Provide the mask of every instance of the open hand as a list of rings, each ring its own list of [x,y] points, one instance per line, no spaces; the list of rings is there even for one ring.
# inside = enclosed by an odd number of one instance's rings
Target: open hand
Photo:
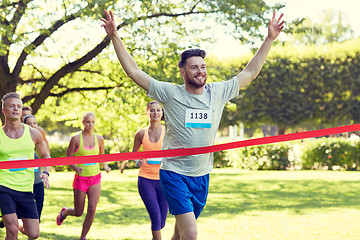
[[[116,25],[115,23],[114,16],[111,10],[108,13],[105,9],[104,11],[105,15],[106,15],[106,19],[102,18],[100,20],[104,23],[100,26],[104,27],[104,28],[106,32],[110,38],[114,36],[117,32]]]
[[[272,17],[273,18],[269,20],[268,29],[268,36],[272,38],[272,39],[276,39],[284,27],[284,23],[285,21],[280,22],[284,14],[281,14],[279,18],[277,20],[275,19],[276,15],[276,13],[274,12]]]

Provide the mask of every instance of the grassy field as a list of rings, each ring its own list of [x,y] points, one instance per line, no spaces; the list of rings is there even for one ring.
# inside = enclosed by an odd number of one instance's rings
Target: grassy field
[[[360,172],[312,171],[266,171],[246,172],[233,169],[215,169],[211,174],[210,190],[207,204],[198,222],[198,240],[247,240],[284,239],[289,240],[360,239]],[[105,239],[136,240],[151,239],[150,226],[147,213],[137,191],[137,170],[127,170],[122,174],[115,170],[109,174],[102,173],[102,195],[98,205],[96,219],[88,235],[88,239]],[[56,225],[55,219],[62,206],[72,206],[73,202],[72,183],[73,173],[52,173],[50,178],[52,187],[46,193],[41,226],[41,239],[71,240],[79,238],[84,217],[68,217],[60,228]],[[170,239],[173,231],[174,217],[169,214],[166,226],[163,230],[163,239]],[[0,239],[4,238],[3,228],[0,232]],[[23,235],[19,234],[19,239],[26,239]]]

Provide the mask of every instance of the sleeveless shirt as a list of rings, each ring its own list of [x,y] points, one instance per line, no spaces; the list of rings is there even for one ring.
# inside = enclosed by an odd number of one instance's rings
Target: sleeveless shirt
[[[79,148],[75,151],[74,156],[81,156],[94,155],[98,155],[100,150],[99,151],[98,139],[96,134],[94,134],[95,142],[95,143],[94,147],[90,148],[89,148],[84,145],[83,139],[83,135],[84,134],[80,133],[80,143]],[[83,167],[83,171],[82,172],[79,176],[86,176],[86,177],[90,176],[94,176],[100,173],[100,168],[99,163],[89,163],[85,164],[77,164],[78,167]]]
[[[35,146],[33,141],[31,137],[30,130],[28,125],[22,124],[24,127],[24,131],[23,135],[19,138],[15,139],[9,138],[5,133],[3,129],[0,130],[0,161],[21,160],[34,159],[34,150]],[[17,169],[0,169],[0,185],[10,188],[10,189],[22,192],[33,192],[34,174],[34,168],[19,168]]]
[[[142,177],[155,180],[159,180],[159,171],[162,158],[151,158],[147,159],[144,159],[144,162],[139,171],[139,176]],[[164,137],[165,133],[165,126],[161,126],[161,134],[159,140],[155,143],[150,141],[148,133],[149,127],[147,127],[143,130],[145,131],[144,136],[142,142],[143,147],[143,151],[146,151],[161,150]]]

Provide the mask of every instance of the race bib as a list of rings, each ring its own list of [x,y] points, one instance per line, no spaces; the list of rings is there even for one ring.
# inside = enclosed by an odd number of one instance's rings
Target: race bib
[[[211,128],[212,113],[210,109],[204,109],[200,110],[194,109],[186,109],[185,123],[185,127],[188,128]]]
[[[95,165],[97,163],[85,163],[82,165],[86,166]]]
[[[25,157],[20,157],[8,159],[10,161],[22,160],[26,160],[28,159],[27,156],[23,156]],[[15,172],[25,170],[28,168],[15,168],[13,169],[9,169],[10,172]]]
[[[147,158],[147,163],[150,164],[161,164],[162,158],[149,158],[148,160]]]

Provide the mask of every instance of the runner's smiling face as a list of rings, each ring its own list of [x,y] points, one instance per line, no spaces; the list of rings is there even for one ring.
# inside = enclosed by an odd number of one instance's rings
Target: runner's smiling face
[[[26,119],[25,124],[26,124],[34,128],[37,128],[37,122],[35,118],[36,117],[29,117],[27,118]]]
[[[156,122],[161,120],[163,112],[162,113],[162,108],[160,104],[155,102],[156,103],[152,103],[148,108],[146,113],[149,118],[149,121],[153,121]]]
[[[84,130],[88,132],[92,132],[94,130],[95,122],[95,116],[94,116],[90,114],[89,114],[85,116],[82,122],[84,126]]]
[[[190,85],[196,88],[200,88],[204,86],[206,84],[207,76],[207,72],[205,60],[201,57],[199,56],[195,56],[187,59],[184,68],[181,68],[180,71],[181,74],[184,79],[185,83],[186,84]]]

